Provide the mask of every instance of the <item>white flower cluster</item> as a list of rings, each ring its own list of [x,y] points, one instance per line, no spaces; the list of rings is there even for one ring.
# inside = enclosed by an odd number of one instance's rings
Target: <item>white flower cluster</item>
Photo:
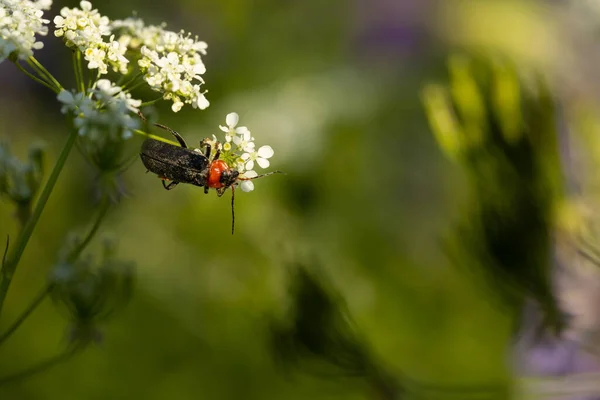
[[[254,170],[255,162],[259,166],[264,169],[269,167],[270,163],[268,159],[274,155],[273,149],[267,145],[262,146],[257,150],[252,136],[250,130],[244,126],[237,126],[239,121],[239,117],[237,113],[229,113],[226,117],[226,126],[220,126],[220,128],[225,134],[225,141],[222,146],[222,158],[232,167],[241,173],[241,178],[253,178],[259,175]],[[243,191],[248,192],[254,190],[254,186],[253,181],[241,181],[240,187]],[[234,149],[232,142],[235,145]]]
[[[50,21],[43,18],[43,10],[48,10],[52,4],[52,0],[41,0],[37,1],[19,0],[0,0],[0,62],[4,61],[11,53],[15,52],[20,59],[25,59],[33,55],[33,49],[42,49],[43,43],[36,40],[36,35],[46,35],[48,31],[47,25]]]
[[[63,91],[56,96],[63,105],[61,112],[65,114],[71,112],[75,115],[74,124],[81,136],[85,136],[94,141],[124,140],[132,136],[132,131],[139,128],[140,123],[138,118],[132,117],[131,113],[136,113],[142,101],[133,99],[128,93],[124,93],[120,87],[105,79],[97,81],[97,89],[89,89],[89,96],[81,92],[75,93]]]
[[[85,0],[80,2],[81,9],[76,8],[70,9],[66,7],[62,8],[59,16],[54,17],[55,28],[54,35],[63,38],[67,46],[79,49],[84,55],[90,69],[98,69],[100,74],[107,74],[109,64],[114,71],[124,74],[128,73],[128,66],[129,60],[124,56],[128,48],[120,42],[114,39],[114,35],[111,35],[110,21],[107,17],[101,15],[97,9],[92,9],[92,4]],[[110,36],[107,42],[103,37]]]
[[[201,56],[206,54],[207,44],[182,31],[178,33],[164,29],[164,27],[146,26],[141,19],[129,19],[113,22],[113,27],[121,29],[120,43],[132,49],[140,48],[141,56],[138,64],[144,75],[144,79],[153,90],[164,93],[163,98],[172,101],[172,109],[175,113],[180,110],[184,104],[191,104],[193,108],[204,109],[208,107],[209,103],[200,87],[204,82],[201,76],[206,70]]]

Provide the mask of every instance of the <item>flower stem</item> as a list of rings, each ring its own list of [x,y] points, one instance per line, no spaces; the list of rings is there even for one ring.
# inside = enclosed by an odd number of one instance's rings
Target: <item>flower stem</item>
[[[13,62],[17,68],[27,76],[36,82],[39,83],[48,88],[56,93],[60,93],[60,90],[44,80],[32,74],[24,68],[23,67],[18,61]]]
[[[88,84],[88,88],[91,89],[95,89],[96,84],[99,79],[101,75],[100,72],[98,72],[95,79],[92,78],[93,75],[91,73],[89,74],[90,78]]]
[[[88,233],[85,238],[72,252],[69,257],[69,262],[74,262],[79,256],[87,246],[90,242],[99,228],[110,207],[111,203],[107,196],[105,196],[102,201],[100,209],[97,217],[92,227]]]
[[[36,58],[32,56],[27,59],[27,63],[33,68],[37,70],[40,75],[45,77],[48,80],[53,83],[56,88],[57,88],[59,92],[63,90],[63,87],[45,67],[35,59]]]
[[[163,99],[163,97],[162,96],[153,100],[149,100],[151,101],[141,103],[139,107],[144,107],[155,104],[157,102]]]
[[[75,77],[75,85],[78,90],[81,86],[80,81],[81,83],[82,78],[80,77],[79,70],[77,63],[77,56],[78,52],[77,51],[73,51],[72,55],[72,59],[73,69]]]
[[[81,92],[85,92],[85,88],[84,75],[83,71],[82,64],[81,52],[77,51],[76,52],[76,67],[78,71],[79,79],[79,87]]]
[[[73,129],[69,135],[67,140],[62,150],[38,200],[31,216],[20,233],[18,237],[14,248],[0,272],[0,314],[14,274],[23,253],[36,225],[40,218],[46,204],[62,170],[77,137],[77,130]]]
[[[173,141],[164,138],[159,136],[144,132],[140,130],[133,130],[133,132],[141,136],[142,136],[156,140],[171,144],[178,146],[179,146],[179,144]]]
[[[53,290],[54,284],[50,284],[45,287],[34,299],[31,303],[19,317],[13,323],[4,333],[0,334],[0,345],[14,333],[19,327],[36,308],[41,304],[48,294]]]
[[[65,351],[62,353],[50,358],[43,361],[38,364],[16,373],[6,376],[0,378],[0,386],[10,383],[22,380],[36,374],[44,371],[56,365],[68,360],[76,354],[79,350],[79,347],[74,349]]]
[[[135,74],[131,79],[124,84],[120,85],[123,90],[124,90],[130,85],[136,81],[142,74],[140,71],[139,73]]]

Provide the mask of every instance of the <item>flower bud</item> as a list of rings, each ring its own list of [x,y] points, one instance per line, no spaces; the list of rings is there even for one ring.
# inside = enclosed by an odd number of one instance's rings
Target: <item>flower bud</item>
[[[73,259],[73,252],[78,248],[80,241],[73,236],[67,240],[56,265],[52,272],[50,280],[54,287],[52,294],[53,299],[57,305],[67,312],[70,322],[69,338],[75,346],[85,346],[100,340],[101,334],[99,324],[109,319],[127,303],[132,293],[134,276],[132,263],[121,261],[116,258],[116,247],[112,241],[105,241],[99,262],[95,262],[93,258],[89,256],[82,258]]]

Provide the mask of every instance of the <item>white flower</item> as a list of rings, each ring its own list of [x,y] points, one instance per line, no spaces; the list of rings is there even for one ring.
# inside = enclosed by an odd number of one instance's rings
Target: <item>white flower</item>
[[[254,152],[255,146],[254,139],[251,135],[250,131],[246,129],[246,130],[242,132],[239,136],[234,136],[233,141],[238,147],[240,149],[245,152]]]
[[[225,136],[226,142],[231,142],[233,137],[237,134],[242,135],[246,134],[246,133],[250,134],[248,128],[244,126],[237,127],[239,120],[239,115],[234,112],[227,114],[226,119],[226,126],[219,125],[219,127],[224,133],[225,131]]]
[[[241,180],[240,186],[241,190],[245,192],[249,192],[254,190],[254,183],[250,180]],[[239,176],[242,178],[254,178],[258,176],[258,174],[254,171],[247,171],[241,175]]]
[[[61,112],[66,113],[71,111],[75,114],[74,124],[79,134],[97,143],[104,143],[108,141],[117,141],[126,139],[132,136],[132,131],[138,128],[140,123],[138,119],[132,116],[137,110],[142,101],[133,99],[130,95],[122,92],[121,88],[108,80],[102,79],[97,82],[96,89],[89,89],[89,96],[82,93],[74,93],[63,91],[56,97],[63,105]]]
[[[76,114],[88,115],[92,112],[94,108],[94,104],[93,100],[86,96],[85,93],[80,92],[74,93],[69,91],[63,90],[58,94],[57,98],[60,102],[64,104],[60,111],[65,114],[72,110]]]
[[[38,1],[20,0],[0,0],[0,62],[4,61],[11,53],[16,52],[18,58],[25,59],[33,55],[33,50],[43,48],[43,43],[36,40],[36,35],[46,35],[48,31],[47,25],[50,21],[42,18],[43,14],[43,10],[48,10],[52,2],[49,0]]]
[[[193,108],[204,109],[208,107],[209,103],[201,87],[204,83],[201,75],[207,71],[200,55],[205,55],[207,46],[205,42],[201,42],[182,31],[178,33],[166,30],[164,25],[160,26],[146,26],[142,20],[130,18],[129,19],[114,21],[111,25],[114,31],[120,35],[116,41],[132,50],[139,50],[141,56],[138,61],[138,65],[144,75],[143,78],[152,90],[163,93],[163,99],[173,101],[172,110],[177,113],[186,104],[190,104]]]
[[[92,4],[87,1],[80,1],[80,9],[76,8],[70,9],[65,7],[61,9],[60,15],[54,18],[56,29],[53,34],[58,37],[63,37],[66,45],[71,48],[75,48],[84,54],[89,69],[98,69],[100,74],[106,74],[108,65],[116,72],[127,74],[129,61],[124,55],[128,49],[124,44],[114,40],[114,36],[110,37],[107,43],[103,38],[111,33],[109,19],[99,13],[97,9],[92,9]]]
[[[246,170],[252,170],[254,167],[254,160],[262,168],[264,169],[269,167],[270,163],[268,160],[268,158],[272,157],[274,153],[273,149],[269,146],[264,145],[260,147],[256,152],[245,153],[240,156],[246,162],[245,166]]]

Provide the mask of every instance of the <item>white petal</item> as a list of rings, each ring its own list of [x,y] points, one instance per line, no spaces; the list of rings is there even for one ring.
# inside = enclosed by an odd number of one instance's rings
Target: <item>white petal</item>
[[[249,160],[246,164],[245,166],[246,170],[252,170],[254,166],[254,162],[253,160]]]
[[[243,126],[239,127],[238,126],[235,130],[235,133],[238,134],[242,135],[246,135],[247,131],[249,134],[249,131],[247,127]]]
[[[246,171],[243,175],[242,173],[242,178],[254,178],[258,176],[258,173],[256,171],[250,170],[248,171]]]
[[[240,185],[241,190],[245,192],[249,192],[254,190],[254,185],[252,181],[242,181],[242,183]]]
[[[229,128],[225,126],[219,125],[220,130],[226,133],[230,132],[229,131]]]
[[[270,146],[266,145],[265,146],[261,146],[258,150],[258,156],[266,159],[272,157],[274,153],[273,149]]]
[[[233,142],[237,145],[239,146],[241,144],[242,140],[240,137],[236,136],[234,137],[233,138]]]
[[[244,161],[249,159],[250,158],[250,154],[248,153],[243,153],[240,157],[243,161],[244,159]]]
[[[265,169],[269,167],[270,163],[267,159],[259,157],[256,160],[257,164],[262,168]]]
[[[226,124],[231,128],[235,127],[239,121],[239,117],[237,113],[233,112],[226,115]]]
[[[69,91],[65,90],[63,90],[57,95],[57,99],[61,102],[66,104],[70,104],[73,103],[74,99],[74,98],[73,94]]]

